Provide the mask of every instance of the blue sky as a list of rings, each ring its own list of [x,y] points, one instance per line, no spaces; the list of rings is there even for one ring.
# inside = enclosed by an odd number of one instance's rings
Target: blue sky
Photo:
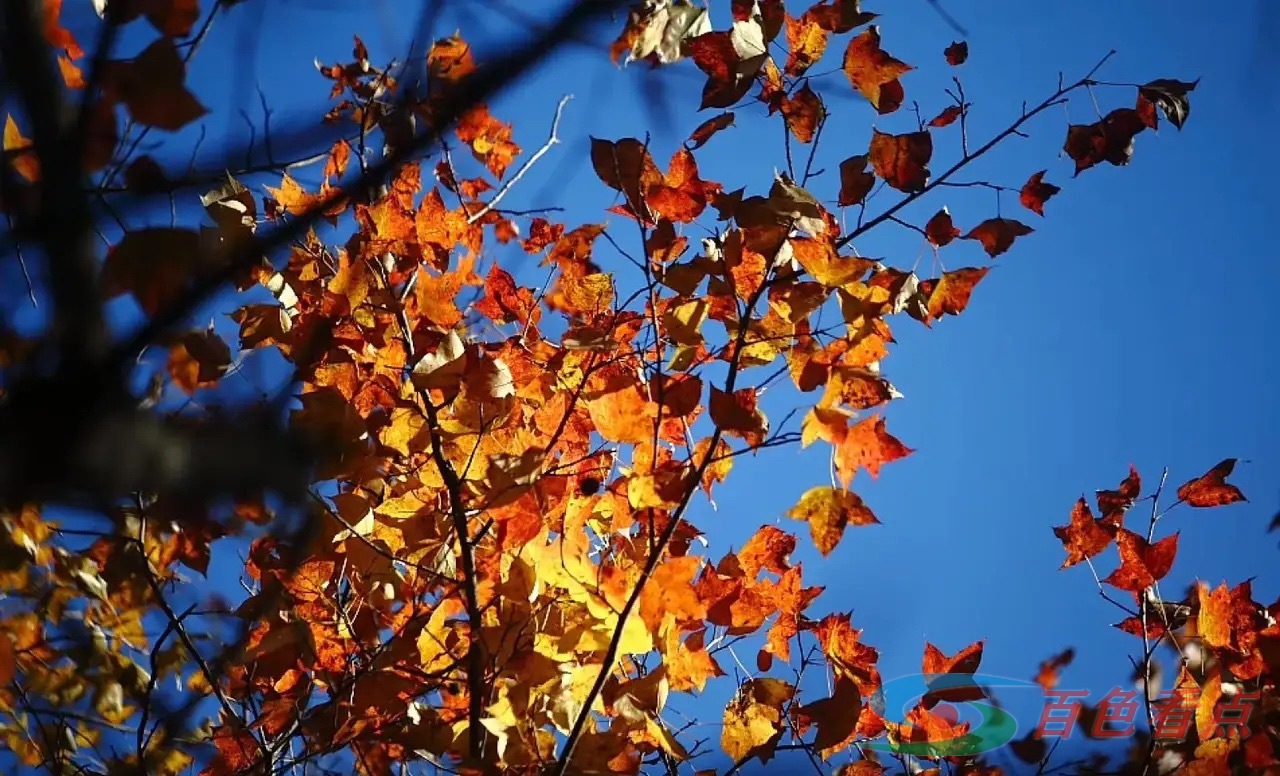
[[[1058,572],[1064,553],[1050,528],[1064,523],[1076,497],[1118,484],[1132,462],[1143,474],[1145,495],[1167,465],[1173,487],[1228,457],[1242,459],[1232,479],[1252,500],[1219,510],[1175,509],[1160,528],[1182,532],[1178,561],[1161,588],[1173,599],[1197,576],[1212,584],[1255,577],[1255,595],[1265,602],[1280,594],[1276,538],[1264,532],[1280,501],[1280,416],[1270,387],[1279,375],[1274,296],[1280,276],[1268,222],[1280,204],[1273,187],[1276,158],[1262,146],[1280,112],[1277,62],[1262,50],[1280,25],[1247,2],[1217,16],[1188,1],[1029,3],[1013,0],[945,0],[946,9],[969,29],[970,61],[956,70],[945,65],[941,49],[959,36],[922,0],[865,2],[879,13],[884,49],[919,68],[902,79],[926,120],[949,103],[942,90],[958,74],[971,104],[970,144],[983,141],[1054,90],[1060,72],[1074,81],[1114,47],[1100,80],[1201,79],[1185,129],[1142,133],[1128,169],[1102,165],[1072,179],[1072,163],[1060,153],[1067,123],[1089,123],[1098,118],[1087,94],[1047,113],[956,180],[985,180],[1017,188],[1038,169],[1063,189],[1039,218],[1005,193],[1001,212],[1037,229],[998,259],[965,313],[927,329],[906,318],[892,323],[897,340],[884,372],[906,396],[887,410],[889,430],[917,451],[871,480],[861,473],[853,484],[884,524],[851,531],[825,563],[810,548],[804,526],[780,517],[807,488],[829,482],[826,447],[769,450],[756,461],[740,459],[730,483],[717,493],[718,511],[698,505],[691,517],[710,537],[715,558],[768,522],[799,533],[807,583],[827,585],[813,612],[852,610],[866,641],[879,648],[885,678],[917,671],[926,639],[949,653],[987,638],[984,672],[1030,679],[1039,661],[1071,645],[1078,653],[1062,684],[1101,693],[1126,679],[1140,642],[1109,627],[1120,615],[1098,596],[1087,567]],[[715,112],[696,112],[702,79],[690,62],[656,74],[639,65],[616,71],[603,51],[578,47],[563,52],[492,106],[528,151],[543,143],[559,96],[572,92],[558,146],[506,201],[510,208],[559,205],[568,225],[620,220],[603,212],[613,202],[587,162],[587,139],[651,135],[661,165],[695,126]],[[328,86],[312,62],[347,61],[353,32],[364,38],[376,62],[408,50],[414,2],[254,1],[234,8],[196,59],[188,82],[211,111],[206,148],[244,125],[226,118],[241,109],[258,116],[257,81],[281,123],[323,114]],[[836,69],[848,36],[841,36],[813,71],[835,117],[825,130],[817,165],[830,171],[808,187],[823,199],[835,199],[837,162],[866,148],[872,126],[896,133],[915,127],[909,109],[879,118]],[[782,160],[780,124],[752,104],[738,113],[738,125],[696,153],[703,177],[764,194]],[[504,3],[442,14],[432,38],[460,30],[482,50],[520,32]],[[856,244],[860,254],[929,273],[932,253],[917,233],[887,223]],[[963,230],[996,213],[991,190],[943,188],[901,214],[919,224],[945,204]],[[991,264],[976,242],[958,241],[941,253],[947,269]],[[804,399],[788,387],[770,391],[764,409],[777,421]],[[955,126],[936,133],[935,173],[957,157]],[[527,286],[541,283],[536,261],[514,252],[505,267]],[[1132,104],[1134,89],[1101,87],[1094,92],[1102,111]],[[732,687],[724,680],[695,710],[714,711]],[[725,28],[729,3],[714,0],[712,22]],[[873,214],[894,201],[884,194],[868,210]],[[1110,552],[1098,568],[1104,575],[1115,562]],[[657,93],[667,109],[652,112]]]

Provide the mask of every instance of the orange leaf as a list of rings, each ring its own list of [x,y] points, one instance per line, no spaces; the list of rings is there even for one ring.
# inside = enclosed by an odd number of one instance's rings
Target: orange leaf
[[[1100,554],[1113,541],[1115,530],[1094,519],[1087,503],[1083,497],[1077,501],[1072,511],[1070,523],[1066,526],[1054,527],[1053,531],[1069,554],[1060,568],[1065,569]]]
[[[484,165],[496,178],[502,178],[515,157],[520,154],[521,148],[512,141],[512,126],[498,120],[491,115],[486,105],[480,103],[467,112],[456,125],[455,132],[460,140],[470,146],[473,156]]]
[[[1143,537],[1127,529],[1119,528],[1115,538],[1122,564],[1103,581],[1115,587],[1138,594],[1161,579],[1169,572],[1176,557],[1178,532],[1152,545]]]
[[[955,122],[962,115],[963,109],[958,105],[951,105],[944,109],[936,116],[928,122],[928,126],[936,128],[940,128],[948,126]]]
[[[825,558],[835,549],[848,525],[863,526],[880,523],[876,517],[857,494],[827,486],[811,488],[801,497],[800,501],[785,514],[791,518],[808,522],[815,545]]]
[[[788,50],[788,58],[783,72],[793,77],[802,75],[807,69],[821,59],[827,46],[829,32],[823,28],[812,14],[806,13],[798,18],[786,15],[785,26]]]
[[[175,384],[188,394],[192,394],[199,388],[214,385],[230,369],[231,353],[226,343],[211,328],[204,331],[193,331],[180,335],[171,345],[168,363],[168,370]]]
[[[931,318],[938,319],[944,314],[959,315],[967,306],[974,288],[988,273],[990,268],[962,268],[945,273],[930,292],[928,302],[928,313]]]
[[[1034,229],[1013,219],[993,218],[985,221],[972,229],[963,239],[975,239],[980,241],[988,255],[993,258],[1007,251],[1012,245],[1016,238],[1032,233]]]
[[[1224,459],[1203,475],[1180,486],[1177,492],[1178,499],[1193,507],[1205,508],[1221,506],[1247,500],[1241,491],[1235,486],[1226,482],[1225,478],[1231,474],[1238,459]]]
[[[34,183],[40,179],[40,164],[32,141],[22,135],[12,115],[6,117],[3,138],[3,149],[13,167],[26,181]]]
[[[843,70],[851,85],[866,97],[881,115],[896,111],[903,103],[905,92],[898,78],[915,68],[893,57],[880,48],[879,27],[873,26],[851,40],[844,55]]]
[[[792,567],[787,556],[796,549],[796,537],[772,525],[763,525],[743,546],[736,555],[745,579],[755,580],[762,569],[781,576]]]
[[[800,143],[807,144],[813,140],[817,129],[825,117],[825,108],[820,97],[810,87],[807,81],[794,97],[789,97],[782,102],[781,110],[788,128]]]
[[[858,467],[865,468],[873,478],[877,478],[882,465],[905,457],[915,452],[886,431],[884,417],[871,415],[850,428],[836,450],[836,466],[842,485],[847,488]]]
[[[1072,662],[1074,658],[1074,651],[1071,647],[1041,663],[1034,681],[1042,687],[1046,692],[1051,691],[1057,686],[1059,678],[1059,670]]]
[[[922,131],[893,136],[875,129],[869,151],[869,158],[875,172],[891,186],[903,192],[915,192],[923,190],[927,184],[930,173],[927,167],[932,155],[933,146],[930,132]]]
[[[983,655],[984,641],[977,641],[949,658],[931,643],[927,643],[922,665],[922,672],[929,690],[920,701],[925,709],[931,709],[939,702],[956,702],[976,700],[986,697],[984,689],[972,682],[971,676],[977,671]]]

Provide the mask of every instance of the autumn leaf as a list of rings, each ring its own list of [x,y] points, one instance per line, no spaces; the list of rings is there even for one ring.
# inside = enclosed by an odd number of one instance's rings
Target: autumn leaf
[[[156,40],[132,61],[109,63],[108,78],[120,99],[128,109],[133,120],[141,124],[169,131],[175,131],[205,115],[208,111],[185,86],[185,66],[171,38],[161,37]]]
[[[819,26],[828,31],[837,34],[842,34],[869,23],[878,17],[876,13],[863,11],[860,6],[860,0],[822,0],[810,7],[806,14],[811,15]]]
[[[846,490],[840,490],[827,486],[809,489],[787,513],[788,517],[808,523],[815,544],[824,557],[835,549],[848,525],[863,526],[880,523],[858,495]]]
[[[1120,108],[1112,111],[1100,121],[1089,125],[1070,125],[1064,145],[1064,151],[1075,163],[1075,175],[1104,161],[1116,166],[1128,165],[1134,151],[1134,137],[1148,127],[1137,110],[1130,108]]]
[[[830,697],[818,700],[801,707],[801,713],[817,725],[818,731],[812,745],[826,756],[832,753],[854,735],[863,706],[860,692],[856,684],[848,679],[841,678],[836,680],[834,691]]]
[[[197,389],[214,385],[226,374],[231,364],[231,354],[229,348],[211,327],[203,331],[188,332],[176,338],[171,345],[168,363],[168,371],[174,382],[187,394],[193,394]]]
[[[906,446],[886,431],[883,416],[869,416],[850,427],[836,449],[836,467],[842,485],[847,488],[858,468],[864,468],[873,478],[877,478],[882,465],[909,456],[915,450]]]
[[[1143,537],[1127,529],[1119,528],[1115,538],[1122,565],[1102,581],[1115,587],[1139,594],[1165,576],[1171,568],[1177,552],[1178,532],[1152,544]]]
[[[880,48],[880,35],[878,26],[873,26],[851,40],[846,49],[842,68],[852,87],[860,92],[876,109],[880,115],[895,112],[904,102],[904,90],[898,78],[915,68],[889,55]]]
[[[725,710],[721,738],[721,745],[725,753],[736,762],[753,756],[765,762],[772,758],[774,748],[781,738],[784,729],[785,709],[795,695],[795,687],[781,680],[768,678],[750,679],[741,686]]]
[[[936,247],[944,247],[960,235],[960,230],[954,226],[952,217],[947,208],[945,206],[927,221],[924,229],[926,237],[930,243]]]
[[[1195,89],[1200,79],[1190,82],[1183,82],[1173,79],[1157,79],[1139,87],[1140,95],[1160,107],[1170,122],[1181,131],[1190,112],[1188,93]]]
[[[1225,459],[1204,474],[1181,485],[1177,492],[1178,499],[1193,507],[1206,508],[1226,505],[1247,500],[1241,491],[1235,486],[1226,482],[1225,478],[1231,474],[1237,461],[1236,459]]]
[[[3,139],[3,149],[13,168],[27,181],[31,183],[37,182],[40,178],[40,165],[35,150],[33,142],[22,135],[12,115],[7,115],[5,124]]]
[[[964,108],[958,105],[952,105],[947,107],[927,123],[929,127],[940,128],[948,126],[955,122],[963,113]]]
[[[1094,519],[1087,503],[1082,496],[1077,502],[1072,511],[1069,525],[1054,527],[1053,532],[1062,542],[1069,555],[1060,568],[1065,569],[1098,555],[1109,546],[1115,536],[1114,529]]]
[[[1047,170],[1041,170],[1030,177],[1020,191],[1020,203],[1026,208],[1042,216],[1044,205],[1049,199],[1061,191],[1059,187],[1042,181]]]
[[[796,94],[783,102],[781,110],[789,129],[799,142],[806,144],[812,142],[817,129],[825,118],[825,108],[820,98],[806,83]]]
[[[977,672],[983,653],[984,641],[977,641],[949,658],[931,643],[926,643],[922,670],[928,690],[920,700],[924,709],[931,709],[940,702],[954,703],[981,699],[986,697],[985,689],[974,683],[972,675]]]
[[[841,185],[838,197],[838,204],[843,207],[861,203],[866,197],[874,185],[875,175],[867,170],[868,159],[867,155],[856,155],[844,160],[839,167]]]
[[[952,66],[958,66],[967,61],[969,51],[967,42],[960,41],[951,43],[944,51],[944,55],[948,64]]]
[[[734,112],[724,112],[701,123],[691,134],[687,142],[689,150],[695,150],[706,144],[713,136],[723,130],[733,126],[735,116]]]
[[[785,24],[788,52],[788,57],[783,71],[788,75],[794,77],[800,76],[810,67],[821,59],[827,47],[828,31],[820,25],[814,15],[807,13],[798,18],[787,15]]]
[[[1059,679],[1059,673],[1061,669],[1071,664],[1075,655],[1074,649],[1069,648],[1041,663],[1033,680],[1047,692],[1052,690],[1057,686]]]
[[[927,309],[930,318],[939,319],[943,315],[959,315],[967,306],[974,288],[989,272],[991,268],[973,268],[969,267],[946,272],[929,293]]]
[[[930,173],[927,167],[933,152],[932,138],[929,132],[922,131],[893,136],[874,129],[868,157],[875,172],[891,186],[903,192],[917,192],[923,190],[928,182]]]
[[[1102,522],[1117,526],[1122,525],[1124,513],[1132,506],[1140,494],[1141,478],[1134,466],[1130,465],[1130,472],[1117,489],[1109,490],[1097,490],[1096,496]]]
[[[993,218],[984,221],[970,230],[968,234],[964,235],[963,239],[973,239],[981,242],[986,253],[993,258],[1006,252],[1012,245],[1016,238],[1033,233],[1034,229],[1014,219],[998,218]]]
[[[493,117],[486,105],[480,104],[472,108],[460,119],[455,128],[455,132],[460,140],[471,148],[473,156],[479,161],[496,177],[500,179],[504,177],[507,170],[522,149],[512,139],[512,126]]]
[[[713,385],[711,389],[709,407],[712,420],[725,433],[741,438],[751,445],[756,446],[763,442],[768,426],[767,418],[759,408],[757,392],[753,388],[740,389],[730,393],[721,390]]]

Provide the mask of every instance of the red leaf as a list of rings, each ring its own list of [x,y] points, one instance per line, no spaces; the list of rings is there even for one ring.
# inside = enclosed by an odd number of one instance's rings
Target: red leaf
[[[1041,170],[1030,177],[1021,189],[1020,196],[1020,203],[1026,208],[1042,216],[1044,215],[1043,208],[1045,203],[1052,197],[1061,191],[1059,187],[1042,181],[1047,170]]]
[[[696,150],[706,143],[713,136],[724,129],[733,126],[735,116],[734,112],[724,112],[700,124],[690,136],[688,141],[690,150]]]
[[[1120,528],[1117,533],[1116,542],[1122,564],[1103,581],[1115,587],[1135,593],[1140,593],[1167,575],[1173,564],[1177,550],[1178,532],[1152,545],[1143,537],[1127,529]]]
[[[962,108],[957,105],[953,105],[946,108],[928,123],[928,126],[938,128],[945,127],[955,122],[962,114]]]
[[[928,130],[898,135],[891,135],[873,129],[873,137],[870,145],[869,158],[875,172],[891,186],[903,192],[915,192],[925,189],[930,173],[927,167],[932,155],[932,139]]]
[[[968,47],[967,42],[961,41],[950,44],[944,51],[945,58],[949,65],[954,66],[958,66],[964,63],[968,57]]]
[[[1193,507],[1206,508],[1226,505],[1247,500],[1241,491],[1235,486],[1225,482],[1225,478],[1231,474],[1238,459],[1231,458],[1222,461],[1203,475],[1180,486],[1177,492],[1178,498]]]
[[[960,235],[960,230],[955,227],[949,211],[944,207],[933,216],[926,224],[924,229],[926,237],[931,244],[938,247],[942,247],[947,245]]]

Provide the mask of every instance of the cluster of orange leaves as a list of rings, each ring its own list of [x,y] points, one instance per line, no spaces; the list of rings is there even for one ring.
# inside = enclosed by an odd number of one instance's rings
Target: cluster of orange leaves
[[[1053,528],[1068,554],[1063,569],[1094,559],[1114,544],[1121,564],[1099,583],[1130,594],[1134,606],[1116,628],[1143,639],[1147,661],[1155,651],[1150,646],[1166,641],[1179,651],[1176,679],[1169,695],[1151,699],[1155,715],[1170,714],[1169,704],[1184,706],[1195,719],[1191,734],[1183,740],[1155,739],[1154,758],[1173,757],[1185,772],[1201,776],[1226,776],[1243,768],[1251,772],[1273,773],[1280,769],[1280,753],[1275,740],[1280,703],[1274,691],[1280,671],[1280,599],[1268,605],[1254,601],[1251,582],[1214,587],[1197,581],[1180,602],[1163,601],[1158,593],[1158,584],[1171,570],[1176,558],[1180,531],[1156,541],[1154,535],[1159,522],[1174,507],[1213,508],[1245,501],[1243,493],[1226,479],[1234,470],[1236,459],[1225,459],[1202,475],[1184,483],[1176,490],[1177,501],[1160,511],[1158,502],[1160,490],[1144,498],[1153,504],[1145,535],[1124,525],[1141,492],[1141,478],[1134,466],[1117,488],[1096,492],[1097,518],[1084,498],[1077,500],[1067,525]],[[1219,706],[1238,696],[1252,699],[1243,727],[1219,727]],[[1070,661],[1070,655],[1044,662],[1037,679],[1048,691],[1056,685],[1058,669]],[[1098,711],[1095,706],[1082,715],[1089,728]]]
[[[0,589],[42,604],[3,621],[0,680],[24,677],[24,694],[63,709],[87,702],[96,716],[71,726],[79,747],[104,735],[99,725],[143,722],[158,680],[177,677],[190,695],[220,700],[218,718],[201,733],[217,750],[203,772],[212,776],[260,769],[278,740],[300,738],[311,756],[350,751],[361,773],[380,774],[426,753],[475,772],[539,773],[583,714],[600,715],[577,740],[573,772],[635,773],[656,755],[678,762],[694,754],[663,714],[669,693],[697,693],[718,676],[729,641],[760,633],[759,676],[742,684],[725,710],[719,747],[736,760],[770,761],[785,734],[803,741],[826,759],[872,737],[918,742],[953,740],[969,729],[932,711],[938,701],[980,698],[979,687],[933,692],[902,720],[883,718],[867,702],[881,686],[877,656],[845,614],[806,615],[822,588],[804,585],[794,536],[770,524],[714,564],[692,552],[702,537],[688,505],[727,480],[736,459],[775,440],[751,376],[780,361],[798,392],[814,395],[798,441],[830,444],[836,483],[807,490],[786,516],[805,523],[822,556],[835,551],[848,528],[879,521],[851,486],[859,469],[872,476],[913,450],[888,432],[880,409],[901,395],[879,369],[894,340],[888,319],[903,313],[927,325],[963,311],[989,267],[965,267],[926,277],[846,252],[841,219],[795,180],[780,175],[762,195],[701,179],[695,152],[735,123],[729,110],[703,122],[662,168],[640,139],[592,140],[590,162],[601,183],[621,199],[606,211],[638,224],[643,235],[642,291],[624,296],[603,245],[608,222],[572,226],[533,216],[524,226],[489,203],[521,151],[510,128],[480,103],[453,130],[488,175],[467,178],[449,161],[404,164],[384,192],[345,190],[355,149],[345,140],[333,145],[316,192],[286,174],[260,205],[267,220],[281,221],[321,208],[331,224],[353,227],[344,245],[327,246],[313,233],[293,246],[283,269],[264,262],[241,276],[241,289],[264,286],[273,297],[234,310],[241,352],[270,347],[288,361],[302,387],[291,422],[319,448],[315,524],[304,547],[259,535],[244,561],[253,592],[234,609],[250,633],[216,678],[177,637],[163,591],[187,569],[205,574],[216,539],[271,520],[263,504],[246,497],[215,519],[196,504],[142,500],[113,514],[118,530],[79,552],[66,549],[36,506],[3,518]],[[833,40],[876,19],[850,0],[824,0],[793,17],[780,0],[734,1],[732,30],[698,32],[688,4],[651,3],[634,10],[612,53],[667,64],[688,57],[707,77],[700,107],[732,108],[758,84],[757,100],[802,144],[815,143],[828,110],[805,76]],[[203,200],[216,227],[130,229],[108,250],[102,279],[106,296],[130,295],[148,315],[167,309],[207,267],[209,241],[235,244],[257,229],[258,201],[235,179]],[[173,38],[191,32],[196,2],[137,4],[162,35],[136,59],[110,65],[98,134],[114,148],[116,103],[140,126],[177,129],[205,112],[186,88]],[[398,87],[356,38],[352,61],[320,67],[336,101],[325,120],[381,132],[392,147],[476,69],[469,46],[455,35],[430,48],[428,98],[406,106],[384,98]],[[864,206],[878,181],[910,197],[927,189],[935,136],[969,109],[955,104],[915,132],[873,132],[866,150],[843,161],[831,191],[840,207]],[[1100,523],[1084,513],[1063,535],[1076,562],[1117,541],[1126,563],[1111,582],[1138,593],[1168,571],[1164,550],[1121,528],[1111,509]],[[1079,168],[1122,158],[1140,127],[1154,126],[1154,105],[1185,118],[1185,92],[1167,84],[1125,112],[1067,138]],[[901,108],[908,66],[883,50],[877,26],[850,37],[841,70],[881,116]],[[213,329],[182,333],[169,339],[168,379],[184,394],[217,387],[231,370],[232,350]],[[945,207],[922,230],[935,248],[972,238],[994,259],[1032,229],[1014,219],[989,218],[962,236]],[[813,699],[796,683],[766,676],[806,632],[815,637],[832,683],[829,695]],[[195,758],[164,733],[150,733],[137,754],[121,754],[117,765],[176,775]],[[523,286],[492,257],[506,245],[535,257],[550,279],[543,289]],[[950,657],[927,644],[924,674],[974,673],[983,654],[981,641]],[[87,658],[55,648],[51,639],[71,611],[94,634]],[[57,23],[58,0],[47,0],[68,86],[79,84],[79,46]],[[26,140],[10,116],[3,146],[26,181],[39,180]],[[5,726],[6,743],[29,766],[51,756],[21,725]],[[1020,203],[1037,214],[1058,190],[1037,172],[1020,190]],[[125,170],[130,189],[154,190],[166,177],[148,156]],[[684,228],[714,213],[719,235],[694,247]],[[1232,624],[1209,643],[1241,650],[1249,630]],[[951,757],[967,774],[993,771],[977,757]],[[843,771],[870,776],[883,768],[869,755]],[[144,626],[165,610],[171,626],[158,639]],[[944,52],[950,66],[965,62],[968,47],[958,42]],[[783,35],[788,57],[780,67],[767,48]],[[18,696],[4,688],[0,708],[18,709]],[[818,325],[822,309],[837,311],[837,324]]]

